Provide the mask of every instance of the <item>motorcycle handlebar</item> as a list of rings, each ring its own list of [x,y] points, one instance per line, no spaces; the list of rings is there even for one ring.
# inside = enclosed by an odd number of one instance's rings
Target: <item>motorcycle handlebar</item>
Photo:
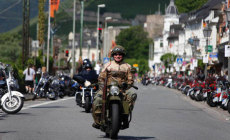
[[[133,85],[130,87],[132,87],[137,90],[138,90],[138,87],[137,87]]]

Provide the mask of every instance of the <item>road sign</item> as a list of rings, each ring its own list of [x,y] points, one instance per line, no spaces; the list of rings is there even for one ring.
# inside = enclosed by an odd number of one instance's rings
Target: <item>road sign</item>
[[[230,45],[225,45],[225,57],[230,57]]]
[[[39,46],[39,41],[37,40],[33,40],[32,43],[32,47],[34,48],[38,48]]]
[[[169,73],[169,68],[168,69],[167,67],[166,72]]]
[[[110,58],[106,57],[104,57],[103,60],[103,64],[105,64],[109,62],[110,60]]]
[[[205,51],[208,52],[212,52],[213,50],[213,46],[211,45],[209,45],[205,47]]]
[[[211,58],[218,58],[218,53],[216,52],[212,53],[210,53],[209,56]]]
[[[180,71],[185,71],[185,66],[182,66],[182,70]]]
[[[138,67],[138,64],[133,64],[133,67]]]
[[[177,60],[177,64],[182,65],[183,63],[183,58],[177,58],[176,62]]]
[[[180,71],[180,67],[178,66],[176,66],[176,71],[179,72]]]
[[[208,54],[205,54],[203,57],[203,63],[208,63]]]

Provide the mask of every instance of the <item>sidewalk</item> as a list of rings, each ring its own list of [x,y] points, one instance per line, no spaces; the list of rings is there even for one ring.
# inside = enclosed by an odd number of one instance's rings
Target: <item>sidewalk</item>
[[[25,97],[25,101],[32,100],[33,96],[33,94],[23,94]]]

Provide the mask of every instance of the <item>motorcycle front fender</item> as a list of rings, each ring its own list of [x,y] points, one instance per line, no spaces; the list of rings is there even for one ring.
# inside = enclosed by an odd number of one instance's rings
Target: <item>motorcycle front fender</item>
[[[121,98],[118,96],[110,96],[109,101],[111,102],[109,103],[114,102],[120,102],[120,104],[123,108],[123,112],[121,113],[126,114],[128,115],[130,112],[129,106],[130,108],[129,103],[128,101],[121,101]]]
[[[110,103],[112,101],[121,101],[120,97],[118,96],[110,96],[109,99]]]
[[[85,92],[85,97],[87,97],[91,96],[89,92]]]
[[[24,98],[24,95],[21,93],[17,91],[11,91],[12,96],[20,96],[18,97]],[[9,94],[11,93],[7,92],[6,95],[5,93],[1,99],[1,104],[3,104],[6,99],[6,98],[10,96]]]

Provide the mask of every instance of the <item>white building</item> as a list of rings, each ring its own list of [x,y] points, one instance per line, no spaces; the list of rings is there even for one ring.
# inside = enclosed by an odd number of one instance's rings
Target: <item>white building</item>
[[[170,45],[168,41],[168,39],[170,32],[170,26],[174,24],[179,24],[179,17],[177,8],[175,5],[174,0],[171,0],[169,5],[166,10],[166,14],[164,17],[164,27],[163,29],[162,36],[161,36],[154,38],[154,56],[153,60],[149,60],[149,66],[152,70],[152,66],[155,66],[155,72],[156,74],[160,74],[164,68],[165,67],[161,67],[161,59],[160,61],[161,56],[165,54],[166,53],[176,53],[177,49],[174,48],[176,47],[169,47]]]

